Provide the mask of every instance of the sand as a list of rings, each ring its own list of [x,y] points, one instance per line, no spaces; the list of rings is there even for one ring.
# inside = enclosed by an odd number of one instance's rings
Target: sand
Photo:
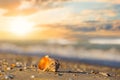
[[[46,72],[40,71],[37,67],[37,65],[41,57],[39,56],[33,56],[21,55],[11,54],[1,53],[0,56],[0,80],[120,80],[120,68],[116,68],[103,66],[88,64],[84,64],[86,63],[72,61],[64,60],[60,58],[58,59],[60,63],[60,67],[57,72]],[[18,66],[16,67],[13,66],[13,64],[18,64]],[[6,62],[4,65],[3,62]]]

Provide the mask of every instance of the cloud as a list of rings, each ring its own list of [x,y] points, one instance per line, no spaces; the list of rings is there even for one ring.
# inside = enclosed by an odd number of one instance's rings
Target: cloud
[[[107,15],[111,17],[113,17],[117,14],[112,10],[108,10],[104,9],[105,10],[84,10],[81,12],[80,13],[80,14],[85,15],[92,15],[96,14],[97,16],[97,14],[100,15]]]
[[[61,38],[66,39],[71,39],[71,40],[75,38],[74,35],[74,31],[72,31],[72,30],[67,28],[66,25],[54,24],[52,24],[42,25],[41,24],[36,27],[38,28],[43,28],[45,29],[38,34],[39,35],[41,35],[41,37],[45,37],[51,39],[59,38],[57,39]],[[36,30],[36,32],[37,32],[37,31]],[[36,33],[36,35],[37,35],[37,34]]]
[[[118,30],[119,32],[120,28],[120,20],[114,20],[113,23],[113,30]]]
[[[113,2],[114,4],[120,2],[117,0],[112,1],[114,0],[90,0],[92,1],[86,0],[11,0],[13,1],[7,0],[0,0],[0,8],[5,9],[8,11],[3,15],[6,16],[12,16],[23,15],[27,15],[27,16],[35,13],[40,11],[54,8],[59,8],[64,7],[66,6],[62,4],[65,2],[65,3],[68,2],[72,2],[70,3],[75,2],[90,2],[88,3],[96,2],[101,3],[99,2],[104,3],[106,3],[107,6],[109,4],[111,7]],[[111,16],[115,15],[114,14],[110,12],[108,15]]]
[[[20,5],[20,0],[0,0],[0,8],[7,9],[9,9],[10,10],[15,8]]]
[[[49,5],[53,6],[54,3],[59,3],[63,1],[63,2],[66,1],[70,1],[68,0],[0,0],[0,8],[9,9],[16,9],[16,7],[23,8],[29,8],[35,6],[40,6],[44,5],[49,7]]]
[[[114,17],[118,14],[113,10],[109,9],[111,10],[107,10],[105,9],[103,10],[85,10],[80,13],[80,15],[90,17],[94,19],[92,20],[97,20],[97,21],[102,19],[103,20],[109,20],[109,18]]]
[[[114,4],[120,4],[120,1],[118,0],[114,0],[113,3]]]
[[[29,8],[31,9],[25,9],[18,11],[20,10],[11,10],[3,14],[5,16],[20,16],[18,15],[23,16],[30,15],[38,11],[38,10],[34,8]]]
[[[2,9],[0,9],[0,16],[2,16],[5,12],[6,14],[6,10]]]
[[[46,34],[46,38],[47,37],[47,33],[52,33],[49,35],[53,35],[55,37],[59,36],[63,38],[72,39],[70,38],[75,39],[77,39],[81,36],[90,36],[88,37],[93,36],[102,36],[100,37],[104,36],[102,37],[107,36],[115,36],[116,38],[117,34],[119,36],[118,34],[120,34],[120,20],[115,20],[117,21],[113,21],[109,22],[111,21],[107,22],[109,21],[104,22],[98,21],[89,21],[83,22],[79,24],[74,25],[68,24],[64,25],[60,24],[55,24],[41,25],[37,26],[40,27],[47,27],[47,30],[43,31],[42,34]],[[56,33],[57,35],[57,36],[53,34]],[[57,33],[58,31],[58,35]]]
[[[96,2],[101,3],[114,4],[120,4],[120,1],[118,0],[71,0],[74,2]]]
[[[29,15],[41,10],[49,9],[58,7],[59,5],[60,7],[60,3],[66,1],[70,1],[68,0],[11,0],[13,1],[7,0],[2,1],[4,0],[0,0],[0,8],[5,9],[8,11],[3,15],[6,16],[10,16],[25,15]]]
[[[39,11],[34,14],[28,17],[31,17],[29,19],[33,21],[37,24],[51,24],[62,23],[69,18],[70,18],[69,15],[70,15],[70,11],[69,8],[63,7],[65,8],[55,8],[47,10]],[[38,18],[38,16],[39,16],[39,17]]]
[[[106,0],[106,2],[113,4],[120,4],[120,1],[118,0]],[[103,1],[105,0],[101,0]]]
[[[28,15],[36,12],[38,10],[32,5],[31,1],[25,0],[11,0],[13,1],[7,0],[2,1],[4,0],[0,0],[0,8],[7,10],[7,12],[2,15],[7,16],[13,16],[24,15]]]
[[[94,10],[90,9],[92,10],[84,10],[80,12],[75,14],[76,13],[71,13],[71,16],[69,16],[68,20],[67,20],[62,23],[69,24],[78,24],[85,21],[107,21],[111,19],[112,18],[116,17],[118,14],[119,13],[117,13],[113,10],[105,10],[107,9],[103,10]]]

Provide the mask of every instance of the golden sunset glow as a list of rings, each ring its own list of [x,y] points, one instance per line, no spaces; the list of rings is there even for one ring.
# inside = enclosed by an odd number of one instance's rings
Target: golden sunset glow
[[[11,33],[15,34],[16,35],[24,35],[28,34],[28,33],[33,31],[33,28],[34,24],[30,22],[26,19],[22,17],[18,17],[16,18],[10,22],[10,29],[9,29]]]
[[[120,33],[120,27],[119,29],[120,23],[119,8],[118,4],[120,4],[118,0],[113,0],[115,1],[109,0],[91,0],[93,1],[85,0],[74,0],[76,1],[70,0],[49,0],[23,0],[0,0],[0,40],[20,40],[24,38],[24,40],[45,40],[66,38],[67,39],[71,39],[80,40],[82,35],[86,37],[87,36],[94,37],[92,36],[103,37],[119,37]],[[109,4],[110,6],[105,6]]]

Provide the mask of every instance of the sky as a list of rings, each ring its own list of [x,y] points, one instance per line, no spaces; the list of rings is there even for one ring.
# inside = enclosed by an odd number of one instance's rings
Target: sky
[[[119,35],[120,33],[120,1],[118,0],[0,0],[0,40],[39,40],[58,39],[64,39],[73,40],[77,39],[80,36],[101,36],[120,37]]]

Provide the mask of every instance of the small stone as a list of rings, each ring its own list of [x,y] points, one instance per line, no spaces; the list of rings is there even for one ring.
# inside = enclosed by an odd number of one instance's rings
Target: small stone
[[[78,68],[77,67],[77,71],[80,72],[84,72],[84,71]]]
[[[73,74],[73,76],[78,76],[75,74]]]
[[[31,78],[35,78],[35,76],[33,75],[31,75]]]
[[[23,69],[26,70],[27,68],[28,67],[24,66]]]
[[[20,67],[19,71],[23,71],[22,67],[21,69]]]
[[[98,73],[104,76],[110,76],[110,74],[104,72],[100,72]]]
[[[16,67],[22,67],[22,63],[20,62],[16,62]]]
[[[7,67],[6,71],[7,69],[8,71],[11,70],[11,67]]]
[[[0,77],[4,74],[0,73]]]
[[[91,69],[90,73],[98,74],[100,72],[92,70]]]
[[[2,62],[3,65],[8,65],[8,63],[6,59],[3,59]]]
[[[4,70],[0,70],[0,72],[6,72]]]
[[[14,78],[14,75],[9,75],[9,78],[12,79]]]
[[[32,66],[32,68],[37,68],[37,66],[38,65],[34,64],[30,66]]]
[[[9,75],[5,75],[5,79],[13,79],[14,77],[14,75],[10,74]]]
[[[91,70],[90,73],[94,73],[94,70]]]
[[[17,66],[15,64],[11,64],[12,69],[13,68]]]
[[[9,76],[7,75],[5,75],[5,79],[9,79]]]
[[[73,72],[69,70],[68,73],[72,73]]]
[[[63,74],[62,73],[58,73],[58,76],[63,76]]]

